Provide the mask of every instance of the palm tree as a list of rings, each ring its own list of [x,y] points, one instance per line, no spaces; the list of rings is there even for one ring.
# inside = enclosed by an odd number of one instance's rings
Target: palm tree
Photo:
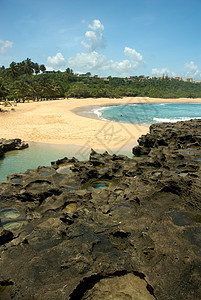
[[[32,90],[33,90],[31,86],[27,83],[24,81],[18,81],[15,89],[14,92],[15,95],[18,99],[21,98],[23,99],[23,104],[25,101],[25,97],[30,95],[32,94]]]
[[[19,75],[19,71],[16,63],[13,61],[10,65],[10,69],[9,67],[8,71],[13,78],[17,78]]]
[[[34,63],[30,60],[32,59],[28,58],[27,59],[23,61],[23,65],[24,71],[25,74],[32,75],[34,71]]]
[[[38,63],[34,63],[34,69],[36,76],[39,72],[40,74],[40,68]]]
[[[9,92],[9,90],[1,80],[0,82],[0,97],[4,99],[6,99],[7,96]]]
[[[57,85],[54,85],[54,83],[51,87],[51,93],[53,97],[57,97],[61,95],[62,93],[61,87]]]
[[[50,83],[48,81],[46,84],[45,82],[45,86],[44,84],[41,91],[42,93],[42,97],[46,98],[46,100],[50,99],[52,95],[52,87]]]
[[[41,65],[40,66],[40,71],[44,72],[46,69],[45,65],[43,64]]]
[[[65,72],[68,74],[73,74],[73,70],[68,67]]]
[[[32,84],[32,94],[35,102],[35,98],[38,102],[39,98],[41,98],[42,94],[42,88],[41,84],[36,81],[35,80]]]

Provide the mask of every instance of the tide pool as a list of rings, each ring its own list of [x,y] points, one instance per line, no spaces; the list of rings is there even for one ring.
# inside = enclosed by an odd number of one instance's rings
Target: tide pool
[[[192,119],[197,118],[201,118],[201,103],[175,103],[153,104],[147,103],[145,104],[132,104],[115,106],[105,107],[94,110],[98,117],[105,120],[115,121],[125,123],[148,125],[153,123],[168,122],[172,122],[183,121]]]
[[[22,150],[9,151],[5,154],[4,158],[0,159],[0,182],[6,181],[7,175],[17,173],[24,172],[28,169],[35,169],[39,166],[51,166],[51,161],[55,161],[62,158],[66,157],[70,158],[75,157],[80,160],[88,159],[90,150],[90,148],[88,152],[83,152],[81,147],[73,145],[64,145],[50,144],[30,142],[29,144],[29,148]]]
[[[62,158],[66,157],[70,158],[74,157],[80,160],[88,160],[91,150],[90,148],[86,148],[86,146],[66,145],[62,145],[41,143],[29,142],[29,148],[22,150],[18,150],[10,151],[5,154],[4,158],[0,159],[0,182],[6,181],[8,175],[16,173],[22,173],[29,169],[35,169],[39,166],[51,166],[51,161],[55,161]],[[123,154],[128,155],[126,156],[132,157],[131,149],[136,145],[131,143],[125,146],[122,150]],[[117,153],[114,148],[114,150],[108,151],[111,155],[115,153],[119,154],[117,148]],[[103,154],[104,150],[96,151]]]

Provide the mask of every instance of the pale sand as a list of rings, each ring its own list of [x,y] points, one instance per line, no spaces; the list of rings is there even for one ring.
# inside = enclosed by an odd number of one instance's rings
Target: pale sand
[[[15,111],[12,111],[11,108],[1,108],[8,111],[0,113],[0,137],[8,138],[20,138],[25,141],[30,141],[57,144],[70,144],[82,146],[84,152],[84,148],[92,148],[96,150],[124,149],[126,144],[130,148],[136,144],[136,140],[143,134],[148,133],[149,126],[142,126],[134,124],[125,124],[100,120],[95,117],[92,113],[88,113],[90,106],[90,110],[94,107],[118,104],[145,103],[196,102],[201,103],[201,98],[197,99],[157,99],[143,97],[127,98],[120,99],[108,99],[104,98],[94,99],[70,99],[38,102],[20,103],[15,107]]]

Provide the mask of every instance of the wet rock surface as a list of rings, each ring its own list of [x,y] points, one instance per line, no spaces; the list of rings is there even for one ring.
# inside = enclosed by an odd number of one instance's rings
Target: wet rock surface
[[[5,153],[9,151],[16,150],[22,150],[28,147],[28,144],[21,141],[21,139],[7,139],[9,140],[2,138],[0,140],[0,158],[4,156],[4,152]]]
[[[65,158],[52,163],[52,167],[39,167],[35,170],[28,170],[24,173],[9,175],[8,180],[0,185],[0,299],[138,299],[201,299],[200,279],[201,273],[200,257],[201,253],[201,173],[200,169],[201,161],[200,143],[201,131],[201,119],[185,122],[152,125],[150,133],[138,141],[144,155],[131,159],[121,155],[98,154],[92,150],[89,161],[80,162],[76,159]]]

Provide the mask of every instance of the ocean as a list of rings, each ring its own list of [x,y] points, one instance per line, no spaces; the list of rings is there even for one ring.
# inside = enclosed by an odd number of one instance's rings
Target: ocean
[[[175,103],[153,104],[147,103],[145,104],[133,104],[116,106],[104,107],[93,110],[96,115],[103,120],[107,120],[134,124],[149,125],[153,123],[168,122],[173,122],[189,120],[195,118],[201,118],[201,103]]]
[[[181,103],[177,104],[137,104],[114,106],[98,108],[93,111],[98,117],[104,120],[111,120],[124,123],[143,124],[147,125],[159,122],[173,122],[192,119],[193,118],[201,118],[201,104],[195,103],[185,104]],[[8,174],[24,172],[28,169],[34,169],[39,166],[50,166],[51,161],[55,161],[66,156],[69,158],[73,157],[73,156],[80,160],[86,160],[89,158],[90,148],[87,152],[81,147],[73,145],[60,145],[29,142],[30,147],[24,150],[7,152],[4,158],[0,160],[0,182],[5,181]],[[121,153],[126,155],[131,156],[131,151]]]

